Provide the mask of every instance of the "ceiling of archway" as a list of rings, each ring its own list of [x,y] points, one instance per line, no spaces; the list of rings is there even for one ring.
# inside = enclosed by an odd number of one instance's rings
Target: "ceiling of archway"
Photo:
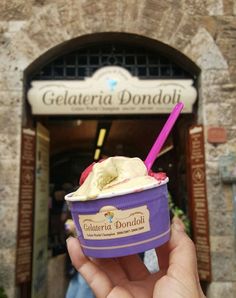
[[[122,154],[132,156],[139,156],[144,159],[148,149],[154,141],[157,134],[160,130],[163,124],[163,119],[151,119],[125,120],[119,119],[107,122],[109,124],[110,122],[110,128],[107,139],[105,141],[102,151],[103,154],[108,155]],[[78,120],[80,121],[73,120],[69,121],[63,121],[50,123],[46,124],[50,131],[51,153],[53,155],[65,152],[73,152],[78,151],[76,153],[93,155],[96,143],[98,120]]]
[[[51,179],[64,179],[71,176],[75,177],[79,177],[84,168],[94,161],[93,159],[97,137],[97,128],[100,122],[97,120],[82,120],[78,121],[72,120],[66,120],[58,122],[55,121],[42,123],[48,128],[50,133]],[[144,160],[161,129],[168,115],[153,118],[139,119],[112,119],[108,136],[103,146],[101,158],[109,156],[122,155],[133,157],[139,157]],[[167,149],[168,154],[164,154],[157,160],[156,169],[160,170],[169,171],[169,163],[173,164],[176,157],[179,153],[184,154],[186,143],[186,131],[193,119],[185,115],[180,117],[177,122],[168,139],[164,144],[163,149]]]

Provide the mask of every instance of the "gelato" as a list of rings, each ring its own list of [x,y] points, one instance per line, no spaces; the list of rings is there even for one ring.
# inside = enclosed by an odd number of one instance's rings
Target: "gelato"
[[[91,165],[81,174],[80,185],[77,191],[68,194],[64,197],[68,202],[74,223],[76,228],[76,232],[85,255],[98,258],[117,257],[142,252],[159,246],[168,241],[170,233],[170,227],[167,184],[168,179],[164,173],[156,173],[148,172],[144,162],[138,158],[131,158],[119,156],[114,156]]]
[[[138,158],[132,158],[119,156],[115,156],[104,160],[89,167],[90,171],[89,174],[87,168],[85,171],[87,176],[78,190],[74,192],[72,196],[70,197],[70,201],[75,200],[83,201],[114,196],[118,196],[119,195],[136,191],[143,191],[141,190],[152,188],[168,181],[168,178],[164,177],[157,176],[153,174],[148,175],[146,167],[142,160]]]

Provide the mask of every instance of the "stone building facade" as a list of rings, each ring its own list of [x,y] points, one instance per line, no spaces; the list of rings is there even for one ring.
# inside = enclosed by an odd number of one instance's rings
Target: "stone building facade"
[[[49,50],[67,41],[94,33],[113,32],[119,32],[135,34],[159,41],[181,52],[196,64],[201,70],[199,81],[198,123],[204,125],[205,132],[209,126],[224,127],[227,132],[227,143],[215,145],[209,143],[205,137],[205,148],[207,187],[211,252],[212,280],[208,285],[207,297],[236,297],[236,267],[233,261],[236,257],[233,195],[232,186],[221,182],[219,170],[219,157],[236,152],[236,50],[236,0],[179,0],[162,0],[158,1],[150,0],[111,1],[106,0],[96,1],[70,0],[66,1],[58,0],[17,0],[9,1],[3,0],[0,9],[0,158],[0,220],[1,224],[0,241],[0,282],[6,290],[8,297],[15,297],[17,292],[15,285],[15,267],[19,189],[19,174],[21,150],[21,130],[24,125],[25,88],[24,83],[24,72],[32,63]]]

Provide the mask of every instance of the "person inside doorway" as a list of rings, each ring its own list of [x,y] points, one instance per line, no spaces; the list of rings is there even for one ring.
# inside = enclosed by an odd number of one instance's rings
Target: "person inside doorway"
[[[70,254],[67,254],[66,263],[66,270],[67,276],[69,279],[69,284],[66,293],[66,298],[95,298],[95,296],[93,292],[88,284],[81,274],[77,271],[71,262],[69,255]],[[65,228],[67,237],[72,237],[70,236],[76,237],[76,230],[75,225],[72,219],[68,218],[65,222]]]
[[[66,275],[69,280],[69,284],[66,293],[66,298],[95,298],[95,297],[90,287],[83,277],[82,276],[74,267],[71,262],[70,258],[67,251],[66,252],[66,263],[65,265]],[[76,237],[76,231],[74,223],[72,219],[71,218],[71,214],[68,206],[65,200],[64,202],[61,214],[61,222],[64,224],[65,240],[67,237],[74,236]],[[68,183],[64,183],[63,188],[66,194],[70,193],[70,192],[74,191],[74,188],[72,184]]]

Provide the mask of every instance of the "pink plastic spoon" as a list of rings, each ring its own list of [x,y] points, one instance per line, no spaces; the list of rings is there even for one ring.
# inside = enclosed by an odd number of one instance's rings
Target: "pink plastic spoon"
[[[181,102],[179,102],[173,109],[165,124],[162,129],[155,142],[146,158],[144,162],[147,168],[148,172],[149,172],[161,149],[169,134],[179,115],[184,106],[185,105]]]

